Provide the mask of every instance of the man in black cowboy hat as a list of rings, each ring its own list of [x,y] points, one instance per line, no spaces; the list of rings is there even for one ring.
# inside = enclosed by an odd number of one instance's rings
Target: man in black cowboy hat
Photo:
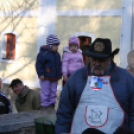
[[[107,134],[113,134],[118,127],[122,125],[126,126],[134,132],[134,78],[127,71],[116,66],[117,65],[113,62],[113,58],[119,51],[119,49],[115,49],[112,53],[112,44],[110,39],[97,38],[90,46],[84,46],[82,50],[84,55],[89,56],[89,61],[88,65],[83,68],[78,70],[69,78],[62,91],[58,108],[57,113],[56,130],[56,134],[67,133],[71,132],[72,133],[80,133],[84,132],[87,128],[95,128],[100,131]]]

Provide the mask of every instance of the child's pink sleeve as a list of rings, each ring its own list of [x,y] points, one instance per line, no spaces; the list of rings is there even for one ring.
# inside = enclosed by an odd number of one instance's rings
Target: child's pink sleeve
[[[68,74],[69,60],[69,53],[67,52],[63,52],[62,61],[62,72],[63,76],[67,76]]]

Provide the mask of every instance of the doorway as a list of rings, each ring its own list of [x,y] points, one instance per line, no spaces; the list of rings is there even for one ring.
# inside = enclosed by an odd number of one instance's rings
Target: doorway
[[[80,40],[80,48],[82,51],[82,47],[85,45],[90,45],[92,40],[92,38],[90,37],[82,36],[78,36],[78,37]],[[86,66],[88,64],[89,58],[88,56],[83,56],[83,59]]]

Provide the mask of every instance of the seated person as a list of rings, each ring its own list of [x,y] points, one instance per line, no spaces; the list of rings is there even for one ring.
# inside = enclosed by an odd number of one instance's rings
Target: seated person
[[[30,89],[26,86],[24,86],[23,82],[19,79],[18,78],[13,80],[12,81],[10,85],[10,86],[12,89],[15,95],[16,93],[17,97],[15,101],[16,109],[17,107],[18,112],[25,111],[38,110],[40,107],[40,96],[38,92]]]
[[[134,77],[134,50],[132,51],[130,51],[127,56],[127,60],[128,64],[127,69]]]
[[[0,115],[3,114],[7,114],[12,113],[11,103],[10,102],[6,95],[2,92],[0,91]],[[2,84],[1,77],[0,80],[0,90],[1,88]]]

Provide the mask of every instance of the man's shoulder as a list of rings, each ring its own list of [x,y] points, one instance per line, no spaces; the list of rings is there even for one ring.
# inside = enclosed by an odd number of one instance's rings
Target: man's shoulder
[[[39,92],[33,89],[27,87],[28,89],[28,94],[34,95],[37,96],[39,95]]]
[[[123,81],[127,81],[127,83],[132,84],[134,80],[134,78],[132,74],[125,69],[121,68],[122,67],[117,67],[117,70],[116,68],[115,74],[118,74],[115,76],[119,76],[120,79],[123,83]]]
[[[27,87],[28,88],[28,92],[37,93],[37,91],[31,88]]]
[[[121,75],[133,77],[126,69],[119,67],[117,67],[116,72]]]

